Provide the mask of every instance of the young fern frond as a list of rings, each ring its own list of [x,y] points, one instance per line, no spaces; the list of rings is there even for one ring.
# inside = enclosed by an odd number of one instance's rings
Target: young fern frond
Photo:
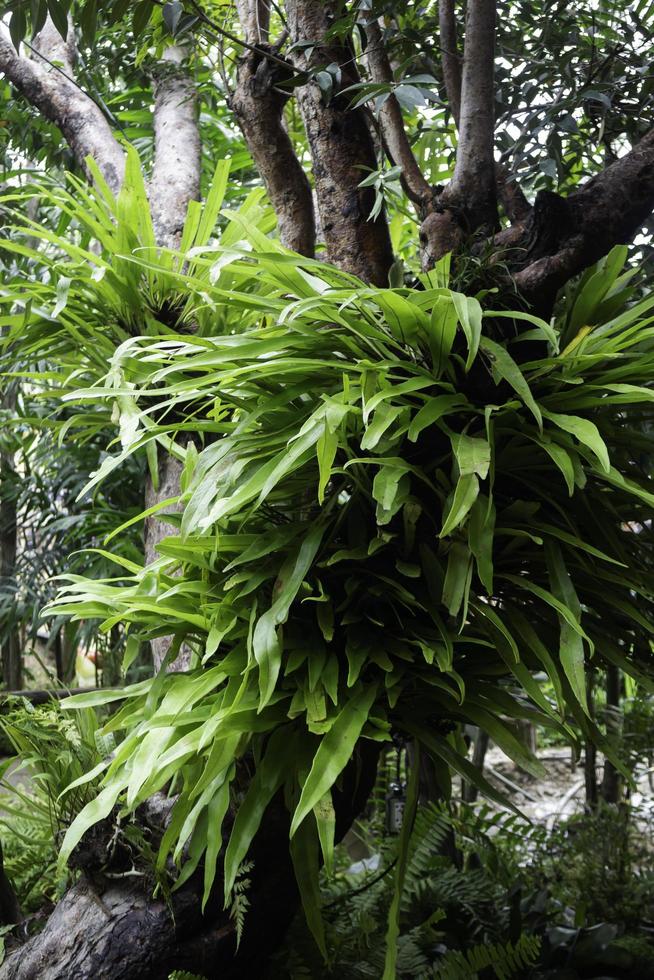
[[[510,980],[524,976],[524,971],[533,966],[537,961],[540,950],[540,941],[538,937],[524,934],[514,943],[476,946],[465,952],[451,951],[446,954],[438,965],[428,976],[433,980],[474,980],[482,970],[492,969],[498,980]]]

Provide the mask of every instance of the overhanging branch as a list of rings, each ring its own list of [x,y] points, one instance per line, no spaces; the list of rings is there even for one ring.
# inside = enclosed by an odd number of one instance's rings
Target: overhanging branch
[[[87,156],[92,156],[112,191],[116,194],[121,184],[124,171],[124,154],[99,106],[60,71],[46,63],[20,56],[6,36],[0,33],[0,70],[11,84],[47,119],[60,129],[81,168],[89,175],[85,162]],[[43,46],[43,55],[49,61],[60,61],[72,73],[74,58],[74,44],[70,30],[66,41],[53,37],[54,26],[48,21],[33,46],[38,52],[39,41]]]
[[[386,98],[379,112],[379,120],[385,145],[392,162],[402,170],[402,178],[407,194],[415,204],[422,205],[431,198],[431,187],[419,168],[408,139],[399,102],[395,94],[391,92]],[[366,59],[372,82],[391,83],[394,78],[378,21],[373,17],[365,27],[368,42],[365,51]]]
[[[551,299],[569,279],[607,254],[615,244],[630,243],[654,210],[654,128],[634,148],[567,198],[541,195],[536,199],[533,216],[527,223],[516,245],[523,250],[523,266],[514,276],[518,289],[532,302]],[[560,211],[555,222],[548,220],[547,210],[554,206]],[[539,212],[543,212],[544,221],[538,222]]]

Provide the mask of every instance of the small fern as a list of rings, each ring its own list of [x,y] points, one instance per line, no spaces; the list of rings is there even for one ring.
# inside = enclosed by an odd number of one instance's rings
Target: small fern
[[[507,980],[524,975],[524,971],[533,966],[537,961],[540,951],[540,937],[524,934],[514,943],[487,945],[478,945],[464,952],[456,950],[448,952],[430,975],[433,980],[472,980],[483,970],[492,969],[499,980]]]
[[[230,918],[235,922],[236,928],[236,949],[239,949],[244,927],[246,914],[250,904],[247,893],[251,883],[251,879],[247,877],[253,869],[254,865],[253,861],[245,861],[239,867],[234,885],[232,891],[232,900],[230,908]]]

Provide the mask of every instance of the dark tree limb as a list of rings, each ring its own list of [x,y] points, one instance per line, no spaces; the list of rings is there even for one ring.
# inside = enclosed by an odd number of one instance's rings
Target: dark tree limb
[[[15,589],[15,578],[18,544],[18,506],[17,497],[18,475],[16,471],[13,449],[9,448],[5,451],[0,451],[0,584],[4,589],[11,590]],[[5,629],[5,634],[0,644],[0,654],[3,683],[10,687],[20,687],[22,680],[22,671],[23,667],[18,627],[18,623],[9,623]],[[11,413],[15,411],[17,399],[17,381],[4,381],[5,388],[0,397],[0,407],[4,412]],[[0,328],[0,338],[4,331]]]
[[[58,126],[71,149],[79,165],[89,176],[85,161],[86,156],[92,156],[112,191],[116,194],[122,181],[124,170],[124,154],[99,106],[60,71],[46,63],[20,56],[7,38],[0,33],[0,70],[11,84],[48,120]],[[74,58],[74,48],[71,31],[65,43],[59,36],[59,43],[53,36],[54,27],[47,21],[34,46],[38,50],[39,41],[44,45],[43,55],[50,61],[61,60],[66,68],[72,69]],[[55,56],[51,59],[48,52]]]
[[[516,285],[529,302],[541,308],[551,303],[557,292],[568,280],[607,254],[615,244],[630,243],[654,210],[654,128],[634,148],[565,199],[554,195],[540,194],[536,200],[533,214],[522,226],[512,229],[511,243],[516,250],[515,261],[519,266],[514,276]],[[510,236],[504,235],[504,244]]]
[[[379,120],[385,146],[392,163],[402,169],[402,180],[407,194],[414,203],[423,206],[431,199],[432,191],[430,186],[419,167],[412,150],[406,133],[400,104],[394,93],[390,92],[379,111]],[[373,17],[365,27],[368,42],[365,51],[367,64],[372,82],[393,83],[393,74],[378,21]]]
[[[375,199],[374,189],[359,186],[367,171],[378,169],[373,144],[363,109],[349,110],[349,98],[336,95],[326,105],[317,83],[311,81],[297,89],[297,96],[310,147],[318,206],[328,259],[340,268],[376,285],[386,285],[393,258],[387,223],[383,212],[373,221],[369,220]],[[352,51],[348,46],[329,37],[329,29],[337,18],[338,4],[331,0],[286,0],[286,10],[291,38],[295,45],[294,62],[297,69],[324,69],[331,64],[341,66],[341,88],[359,82]]]
[[[283,70],[278,63],[266,57],[269,15],[269,8],[258,0],[237,0],[237,8],[240,22],[247,41],[253,45],[239,62],[237,87],[230,100],[231,107],[236,115],[257,168],[264,182],[277,217],[280,239],[284,245],[304,255],[313,256],[315,247],[315,221],[311,188],[307,177],[296,155],[290,138],[284,126],[283,111],[288,95],[275,86],[280,81]]]
[[[462,80],[461,60],[459,52],[458,34],[455,10],[455,0],[439,0],[439,23],[441,62],[447,100],[455,124],[459,129],[460,119],[461,92]]]
[[[525,220],[531,211],[531,206],[514,175],[500,164],[495,164],[495,178],[498,198],[509,221],[513,223]]]

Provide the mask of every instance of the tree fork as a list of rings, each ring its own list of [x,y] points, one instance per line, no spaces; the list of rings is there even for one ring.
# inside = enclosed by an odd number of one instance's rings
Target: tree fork
[[[334,85],[334,93],[326,105],[318,85],[312,80],[297,89],[297,96],[311,151],[319,213],[329,260],[342,269],[376,285],[386,286],[393,258],[389,232],[383,211],[375,220],[370,220],[375,198],[373,188],[359,186],[367,171],[376,170],[378,166],[370,133],[362,109],[348,109],[349,97],[338,95],[338,90],[357,83],[359,79],[354,63],[353,53],[348,47],[329,38],[329,31],[336,17],[336,5],[333,0],[323,3],[318,0],[287,0],[286,7],[291,38],[295,46],[294,63],[297,69],[319,69],[331,64],[339,66],[342,79]],[[304,52],[310,48],[311,53],[307,60]]]
[[[286,247],[310,257],[314,255],[316,228],[311,187],[307,176],[301,166],[283,122],[283,110],[289,96],[276,86],[291,75],[290,65],[288,76],[284,79],[282,66],[266,57],[271,49],[268,40],[269,8],[257,0],[236,0],[240,23],[248,42],[254,49],[247,49],[239,62],[236,88],[230,99],[230,106],[236,115],[257,168],[264,182],[277,217],[280,239]]]

